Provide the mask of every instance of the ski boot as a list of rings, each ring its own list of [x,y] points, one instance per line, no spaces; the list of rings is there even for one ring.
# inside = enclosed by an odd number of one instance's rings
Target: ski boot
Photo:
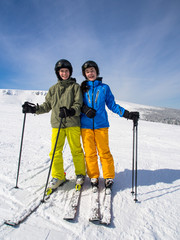
[[[84,182],[85,178],[85,176],[83,175],[77,175],[76,178],[76,186],[75,187],[78,192],[81,188]]]
[[[61,180],[57,178],[52,178],[48,186],[46,191],[46,195],[49,195],[53,192],[61,185],[66,181],[66,178],[65,178]]]

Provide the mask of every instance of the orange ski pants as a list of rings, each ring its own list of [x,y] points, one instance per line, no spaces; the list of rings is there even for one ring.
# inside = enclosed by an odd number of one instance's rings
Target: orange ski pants
[[[112,178],[112,180],[115,176],[114,160],[110,152],[109,145],[108,128],[102,128],[98,129],[93,129],[95,130],[89,129],[81,129],[81,130],[83,145],[85,153],[85,157],[86,163],[87,173],[90,178],[98,178],[100,175],[98,164],[98,157],[97,153],[99,154],[100,160],[102,166],[103,176],[104,179],[108,178]]]

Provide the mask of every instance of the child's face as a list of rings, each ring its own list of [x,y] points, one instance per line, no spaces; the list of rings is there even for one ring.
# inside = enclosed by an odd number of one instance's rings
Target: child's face
[[[96,80],[97,76],[97,75],[96,71],[94,67],[90,67],[86,69],[85,72],[86,77],[89,81],[93,81]]]
[[[67,80],[69,78],[70,74],[70,73],[69,69],[65,68],[62,68],[59,70],[59,74],[62,79],[63,80]]]

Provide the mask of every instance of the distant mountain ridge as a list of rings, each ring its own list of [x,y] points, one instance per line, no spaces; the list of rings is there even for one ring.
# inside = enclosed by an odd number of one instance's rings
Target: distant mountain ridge
[[[149,106],[132,103],[116,100],[117,103],[123,107],[130,111],[139,111],[140,113],[140,119],[142,120],[154,122],[159,122],[163,123],[176,125],[180,125],[180,109],[164,108]],[[42,103],[47,93],[47,91],[35,90],[26,90],[6,89],[0,89],[0,101],[8,101],[10,100],[11,103],[23,103],[24,101],[28,101],[36,103]],[[9,99],[13,95],[13,102]]]

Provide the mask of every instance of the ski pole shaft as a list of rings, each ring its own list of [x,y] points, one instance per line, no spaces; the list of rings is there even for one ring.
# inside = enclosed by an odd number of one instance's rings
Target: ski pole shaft
[[[134,194],[134,153],[135,139],[135,127],[133,124],[133,145],[132,160],[132,189],[131,193]]]
[[[62,122],[62,118],[61,118],[59,126],[57,135],[55,144],[52,157],[51,164],[50,165],[47,179],[44,192],[42,202],[44,202],[45,197],[48,184],[51,171],[54,158],[57,144],[58,140],[61,127]]]
[[[26,113],[24,113],[24,117],[23,124],[22,133],[21,140],[20,149],[19,156],[18,167],[17,171],[16,184],[15,188],[18,188],[19,172],[20,170],[21,159],[22,149],[23,143],[24,133],[25,125],[26,117]]]
[[[136,125],[136,156],[135,171],[135,199],[133,200],[138,201],[137,198],[137,161],[138,147],[138,130]]]
[[[133,146],[132,163],[132,189],[131,193],[136,195],[135,196],[134,201],[138,201],[137,198],[137,163],[138,147],[138,132],[137,128],[138,124],[138,118],[136,118],[135,120],[134,118],[133,125]],[[134,190],[135,187],[135,192]]]

